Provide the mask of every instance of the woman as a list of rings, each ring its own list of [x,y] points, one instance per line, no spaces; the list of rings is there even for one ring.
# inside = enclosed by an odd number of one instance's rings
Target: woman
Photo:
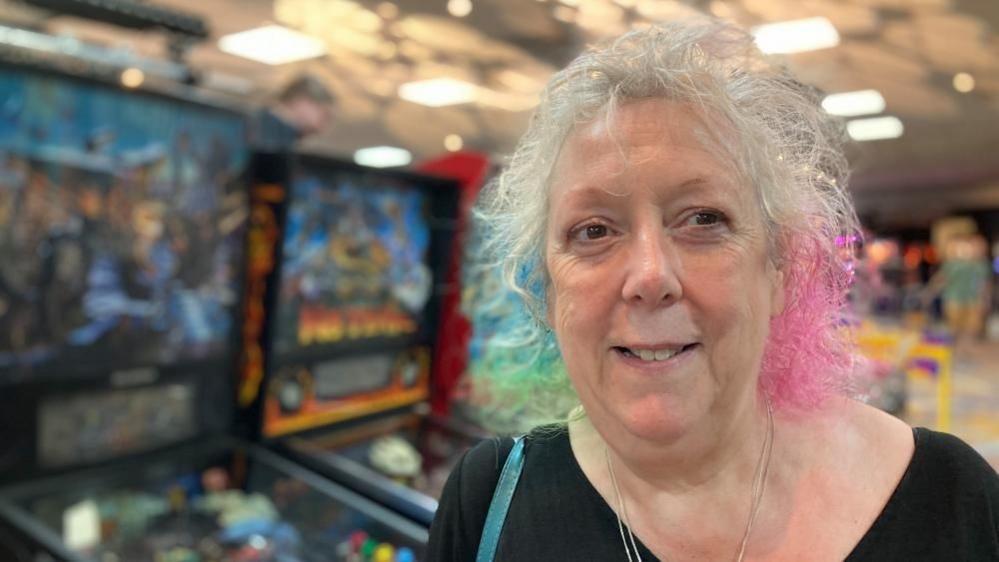
[[[532,340],[542,349],[554,336],[579,407],[566,423],[533,431],[524,439],[523,466],[497,541],[494,560],[999,560],[999,478],[980,456],[954,437],[918,429],[847,397],[852,353],[838,322],[851,274],[835,241],[858,230],[844,185],[845,163],[837,143],[839,129],[800,85],[778,69],[767,67],[747,35],[718,22],[692,22],[630,33],[605,48],[586,53],[554,77],[511,164],[487,196],[479,215],[490,228],[492,255],[502,255],[505,276],[540,319]],[[450,477],[431,535],[429,560],[475,560],[500,472],[513,445],[510,440],[485,443],[470,451]],[[559,381],[556,368],[549,380],[517,380],[530,395],[554,402]]]

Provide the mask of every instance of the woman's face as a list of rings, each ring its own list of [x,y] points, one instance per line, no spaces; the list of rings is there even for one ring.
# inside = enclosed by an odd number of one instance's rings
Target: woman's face
[[[676,439],[692,428],[709,429],[723,424],[752,402],[771,316],[783,307],[782,278],[768,259],[766,234],[754,190],[740,183],[728,162],[711,149],[703,120],[685,106],[663,100],[640,100],[621,106],[611,122],[602,117],[578,126],[564,144],[551,181],[545,262],[550,276],[549,315],[573,383],[590,419],[606,438],[630,436],[660,441]]]

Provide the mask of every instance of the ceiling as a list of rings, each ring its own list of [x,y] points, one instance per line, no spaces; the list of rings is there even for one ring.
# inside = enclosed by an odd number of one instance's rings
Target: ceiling
[[[829,93],[870,88],[880,90],[887,102],[886,113],[902,118],[906,133],[899,139],[857,143],[849,152],[856,171],[853,186],[860,206],[893,204],[904,214],[929,212],[924,200],[936,200],[944,189],[954,205],[999,206],[999,0],[471,0],[472,12],[461,18],[448,14],[447,0],[154,0],[159,4],[205,17],[214,38],[190,49],[188,62],[203,74],[205,86],[238,91],[249,102],[260,103],[292,75],[307,69],[324,79],[339,98],[335,125],[323,136],[309,140],[309,148],[346,156],[361,147],[384,144],[406,147],[419,159],[442,153],[446,135],[461,134],[465,147],[502,155],[510,152],[525,127],[537,95],[548,76],[588,44],[635,26],[705,11],[749,26],[822,14],[834,24],[843,39],[838,47],[788,56],[787,61],[803,80]],[[281,23],[319,37],[328,45],[328,56],[277,67],[230,56],[215,48],[215,38],[270,22]],[[26,7],[12,0],[0,0],[0,19],[133,51],[150,57],[164,57],[166,40],[156,34],[130,31]],[[405,81],[440,77],[462,78],[482,86],[489,95],[475,103],[434,109],[398,99],[395,89]],[[970,93],[958,93],[951,82],[958,71],[973,74],[976,86]]]

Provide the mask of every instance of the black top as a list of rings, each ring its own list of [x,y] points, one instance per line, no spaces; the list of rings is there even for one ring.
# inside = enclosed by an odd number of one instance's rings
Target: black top
[[[909,466],[879,517],[847,558],[847,562],[874,561],[999,561],[999,476],[976,451],[956,437],[920,428],[914,430],[915,451]],[[524,469],[507,516],[495,558],[497,562],[565,561],[626,561],[614,512],[588,481],[574,458],[566,430],[531,433],[526,440]],[[499,473],[512,446],[512,439],[493,440],[482,442],[467,453],[448,479],[431,532],[427,561],[474,562],[481,532]],[[658,560],[642,543],[637,543],[643,561]]]

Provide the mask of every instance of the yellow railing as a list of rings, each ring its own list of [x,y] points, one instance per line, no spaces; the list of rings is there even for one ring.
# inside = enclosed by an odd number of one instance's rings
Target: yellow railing
[[[937,406],[936,429],[940,431],[951,431],[951,408],[953,392],[953,380],[952,365],[953,355],[952,348],[946,345],[921,342],[914,347],[910,353],[910,360],[907,365],[906,374],[910,377],[929,375],[935,379]],[[936,366],[935,373],[918,364],[920,359],[932,361]]]
[[[857,331],[856,342],[862,354],[869,359],[888,364],[895,368],[901,368],[908,378],[929,376],[935,380],[937,410],[936,415],[936,429],[947,432],[951,426],[953,386],[953,350],[948,345],[923,341],[921,335],[912,331],[883,327],[865,322]]]

